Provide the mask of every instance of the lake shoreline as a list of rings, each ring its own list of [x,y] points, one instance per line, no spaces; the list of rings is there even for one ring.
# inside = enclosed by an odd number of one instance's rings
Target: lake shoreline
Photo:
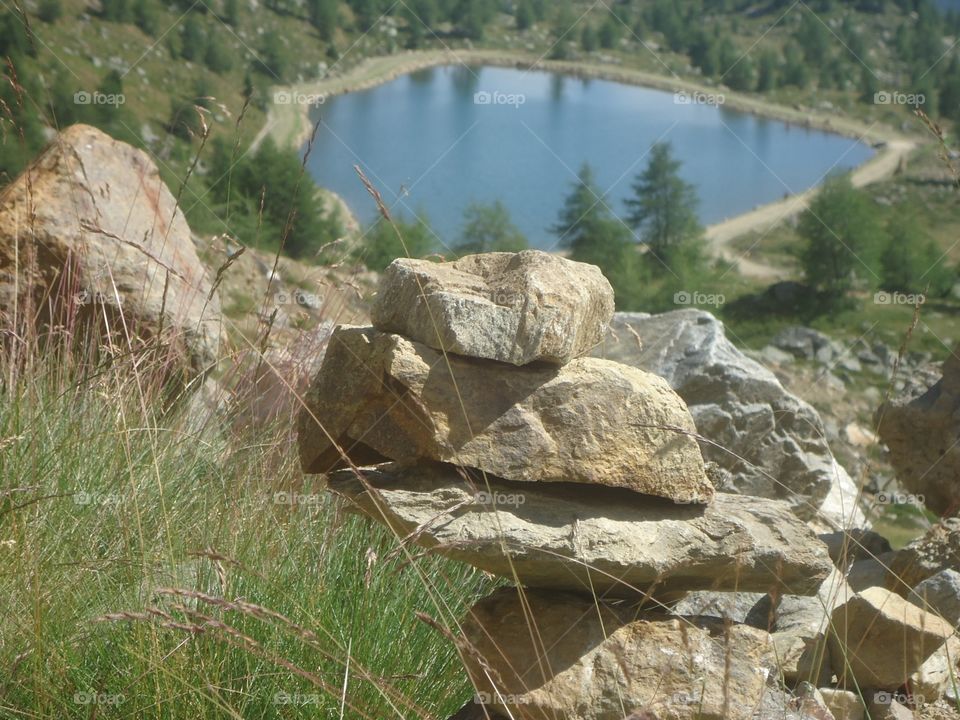
[[[531,54],[492,50],[407,51],[393,55],[367,58],[341,75],[273,89],[275,95],[285,93],[294,98],[323,98],[371,89],[416,71],[447,65],[480,65],[515,68],[532,72],[551,72],[577,78],[597,79],[671,92],[697,93],[717,95],[722,90],[704,84],[610,64],[539,59]],[[875,155],[852,171],[867,182],[856,183],[862,185],[891,175],[916,145],[914,141],[890,128],[822,112],[776,105],[754,97],[724,90],[724,107],[806,129],[828,132],[853,139],[873,147]],[[773,214],[781,220],[804,209],[816,188],[812,188],[800,195],[771,203],[709,225],[706,232],[715,256],[726,256],[733,228],[739,234],[767,226]],[[312,105],[305,102],[275,103],[269,109],[266,123],[254,140],[254,148],[268,134],[282,147],[300,148],[309,141],[314,131],[310,116]]]

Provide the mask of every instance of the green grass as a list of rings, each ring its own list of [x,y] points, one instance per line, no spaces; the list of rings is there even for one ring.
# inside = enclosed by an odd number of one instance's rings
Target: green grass
[[[231,435],[229,418],[212,418],[212,430],[198,431],[196,410],[158,411],[156,398],[138,398],[136,376],[123,366],[79,386],[53,372],[51,362],[0,389],[0,668],[0,717],[203,718],[420,718],[453,713],[472,692],[453,645],[414,616],[420,610],[450,628],[489,584],[479,572],[432,557],[408,560],[392,536],[364,519],[351,516],[312,479],[300,476],[289,431],[283,425],[248,436]],[[178,588],[186,594],[160,592],[161,588]],[[283,501],[297,493],[296,507]],[[151,607],[164,615],[143,616]]]

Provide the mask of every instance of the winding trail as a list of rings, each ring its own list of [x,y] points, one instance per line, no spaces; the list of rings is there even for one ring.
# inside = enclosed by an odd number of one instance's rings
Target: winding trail
[[[271,102],[265,123],[253,141],[253,150],[269,135],[281,146],[300,148],[314,132],[310,116],[311,105],[296,100],[322,98],[371,88],[417,70],[443,65],[492,65],[602,79],[675,92],[716,93],[717,88],[683,79],[607,63],[545,60],[529,53],[489,50],[425,50],[367,58],[347,69],[318,80],[273,89],[275,96],[283,94],[296,101],[285,103]],[[777,105],[752,96],[725,91],[725,107],[805,127],[841,134],[877,147],[875,156],[853,171],[851,178],[857,188],[891,177],[919,142],[878,124],[867,124],[849,117],[796,107]],[[805,210],[819,189],[815,187],[706,227],[706,234],[711,255],[733,265],[746,277],[765,282],[779,281],[789,274],[785,269],[752,259],[731,246],[736,238],[753,231],[767,232],[781,222]]]
[[[713,256],[736,266],[741,275],[758,281],[771,282],[784,279],[786,272],[781,268],[749,258],[732,247],[732,242],[746,233],[757,231],[765,234],[782,222],[806,209],[819,190],[818,186],[804,192],[764,205],[753,210],[707,227],[706,236]],[[882,180],[894,174],[919,143],[905,138],[895,138],[887,141],[870,160],[854,170],[850,176],[854,187],[862,187]]]

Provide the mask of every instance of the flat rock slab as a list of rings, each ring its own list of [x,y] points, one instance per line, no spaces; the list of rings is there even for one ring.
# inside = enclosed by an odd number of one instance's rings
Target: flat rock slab
[[[650,614],[574,596],[534,591],[506,588],[479,602],[462,622],[466,642],[473,650],[464,654],[465,663],[479,694],[491,708],[522,720],[565,718],[581,720],[623,720],[627,718],[669,718],[673,720],[748,720],[763,704],[767,679],[775,666],[767,632],[736,624],[725,628],[723,621]]]
[[[832,616],[832,630],[829,642],[832,666],[837,675],[847,679],[848,684],[855,680],[860,686],[888,690],[896,690],[921,668],[928,659],[941,648],[954,633],[954,628],[939,617],[925,611],[882,587],[872,587],[854,596],[834,610]]]
[[[388,464],[361,470],[367,484],[366,488],[351,469],[330,474],[327,487],[353,502],[364,513],[421,546],[524,585],[612,597],[635,597],[683,590],[716,589],[765,592],[775,589],[794,594],[815,594],[822,580],[834,569],[825,548],[784,502],[719,493],[710,505],[680,505],[614,488],[591,488],[571,484],[535,485],[507,482],[465,473],[447,465],[407,466]]]
[[[340,448],[357,464],[424,458],[474,468],[505,479],[528,482],[575,482],[620,487],[681,502],[708,502],[713,494],[685,404],[661,377],[609,361],[582,357],[561,368],[543,365],[519,367],[443,354],[397,335],[382,333],[371,328],[340,328],[332,335],[324,362],[307,397],[307,405],[300,418],[299,447],[303,470],[319,474],[345,465]]]
[[[491,253],[467,256],[454,262],[442,263],[408,259],[396,259],[383,274],[371,314],[373,325],[383,331],[400,334],[433,348],[470,357],[488,359],[521,365],[540,360],[562,365],[587,352],[601,340],[614,311],[614,292],[598,267],[538,251],[532,250],[518,253]]]

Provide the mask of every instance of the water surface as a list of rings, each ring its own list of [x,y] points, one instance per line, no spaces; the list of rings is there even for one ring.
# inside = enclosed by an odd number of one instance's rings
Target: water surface
[[[308,168],[318,183],[340,194],[365,223],[376,217],[375,207],[352,168],[358,163],[399,215],[424,211],[443,242],[453,244],[460,232],[463,210],[470,202],[503,200],[517,225],[536,247],[550,249],[556,241],[550,231],[581,164],[588,160],[613,212],[626,216],[625,200],[637,175],[645,167],[650,146],[656,141],[670,141],[683,164],[682,175],[698,189],[701,221],[707,225],[818,184],[828,173],[850,169],[870,158],[872,149],[850,138],[737,112],[720,105],[677,102],[676,94],[602,80],[588,80],[549,73],[490,67],[444,66],[409,74],[376,88],[332,98],[316,108],[314,118],[322,120]]]

